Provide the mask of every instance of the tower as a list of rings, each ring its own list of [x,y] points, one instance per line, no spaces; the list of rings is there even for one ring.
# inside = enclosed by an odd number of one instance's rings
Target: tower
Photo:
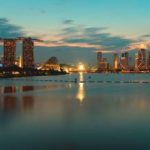
[[[150,69],[150,52],[148,52],[147,65],[147,69]]]
[[[102,52],[97,52],[97,58],[98,64],[102,59]]]
[[[23,68],[34,68],[34,51],[33,53],[34,48],[34,44],[31,38],[27,38],[23,40],[23,58],[22,56],[23,62]]]
[[[120,67],[124,70],[128,70],[129,68],[129,56],[128,52],[124,52],[126,53],[122,53],[120,61]]]
[[[3,63],[4,67],[11,67],[15,65],[16,50],[16,41],[13,39],[5,39],[4,42],[4,58]]]
[[[138,56],[137,65],[139,70],[145,70],[147,68],[146,65],[146,50],[144,49],[140,49],[138,52]]]

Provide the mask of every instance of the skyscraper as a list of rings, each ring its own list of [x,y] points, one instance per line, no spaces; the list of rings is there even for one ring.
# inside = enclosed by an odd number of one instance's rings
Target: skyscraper
[[[34,48],[34,44],[31,38],[27,38],[23,40],[23,58],[22,56],[23,60],[23,68],[34,68],[34,51],[33,53]]]
[[[150,69],[150,52],[148,52],[147,65],[147,69]]]
[[[138,55],[137,66],[139,70],[145,70],[147,68],[146,61],[146,50],[145,49],[141,49],[138,51]]]
[[[138,71],[139,70],[138,67],[138,53],[136,53],[135,56],[135,70]]]
[[[114,55],[113,68],[115,70],[117,70],[119,66],[118,55],[116,52]]]
[[[129,68],[129,57],[128,52],[124,52],[126,53],[122,53],[120,60],[120,67],[124,70],[128,70]]]
[[[11,67],[15,65],[15,61],[16,49],[16,41],[13,39],[5,39],[4,42],[4,57],[3,64],[4,62],[4,67]]]
[[[97,52],[97,58],[98,64],[102,59],[102,52]]]

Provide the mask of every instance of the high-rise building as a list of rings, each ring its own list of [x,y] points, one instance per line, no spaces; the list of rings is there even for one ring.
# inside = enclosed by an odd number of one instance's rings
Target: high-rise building
[[[126,53],[122,53],[120,60],[120,66],[122,70],[128,70],[129,68],[129,57],[128,52],[124,52]]]
[[[4,42],[4,58],[3,63],[4,67],[11,67],[15,65],[15,61],[16,49],[16,41],[13,39],[5,39]]]
[[[97,52],[97,58],[98,64],[102,59],[102,52]]]
[[[34,51],[33,53],[34,47],[34,43],[32,39],[31,38],[27,38],[23,40],[23,58],[22,56],[23,62],[22,61],[23,65],[23,68],[34,68]]]
[[[147,65],[147,69],[150,69],[150,52],[148,52]]]
[[[141,49],[138,51],[138,55],[137,66],[139,70],[143,70],[147,69],[146,60],[146,50],[145,49]]]
[[[116,52],[114,55],[113,68],[115,70],[117,70],[119,67],[118,54]]]
[[[135,56],[135,70],[138,71],[138,53],[136,53]]]
[[[109,64],[106,58],[102,58],[99,64],[98,71],[101,71],[99,72],[104,71],[108,71],[109,69]]]

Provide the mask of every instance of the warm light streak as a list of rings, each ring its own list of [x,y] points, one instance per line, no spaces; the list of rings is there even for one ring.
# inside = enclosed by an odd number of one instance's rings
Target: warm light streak
[[[118,60],[115,60],[114,64],[114,68],[117,69],[118,69]]]
[[[76,98],[80,101],[78,102],[83,103],[83,101],[85,97],[84,84],[85,83],[81,83],[84,79],[82,71],[79,75],[80,75],[79,78],[79,85],[78,92]]]

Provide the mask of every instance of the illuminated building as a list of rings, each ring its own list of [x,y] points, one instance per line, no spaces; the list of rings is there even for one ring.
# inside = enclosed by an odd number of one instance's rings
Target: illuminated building
[[[126,53],[122,53],[120,60],[120,66],[122,70],[128,70],[129,68],[129,57],[128,52],[124,52]]]
[[[1,55],[0,60],[0,67],[3,67],[3,57]]]
[[[115,70],[117,70],[119,67],[118,54],[116,52],[114,55],[113,68]]]
[[[22,57],[20,56],[18,57],[16,57],[15,61],[15,65],[21,68],[22,68],[23,64],[22,66]]]
[[[22,61],[23,65],[23,68],[34,68],[34,51],[33,53],[34,48],[34,44],[31,38],[27,38],[23,40],[23,63]]]
[[[104,71],[108,71],[109,69],[109,63],[108,63],[106,58],[102,58],[100,62],[99,63],[98,71],[101,71],[99,72]]]
[[[4,42],[4,60],[3,61],[4,67],[11,67],[15,65],[15,61],[16,49],[16,41],[12,39],[5,39]]]
[[[139,70],[143,70],[147,69],[146,60],[146,50],[144,49],[140,49],[138,52],[138,56],[137,65]]]
[[[138,71],[138,53],[136,53],[135,56],[135,70]]]
[[[51,57],[47,62],[46,60],[46,64],[45,62],[41,67],[42,70],[51,70],[60,71],[61,69],[59,64],[58,63],[58,59],[55,57]]]
[[[147,63],[147,68],[150,69],[150,52],[148,52],[148,56]]]
[[[98,64],[102,59],[102,52],[97,52],[97,58]]]
[[[109,67],[109,65],[106,58],[102,58],[102,52],[97,52],[97,56],[98,66],[98,71],[101,71],[99,72],[104,71],[108,71]]]

